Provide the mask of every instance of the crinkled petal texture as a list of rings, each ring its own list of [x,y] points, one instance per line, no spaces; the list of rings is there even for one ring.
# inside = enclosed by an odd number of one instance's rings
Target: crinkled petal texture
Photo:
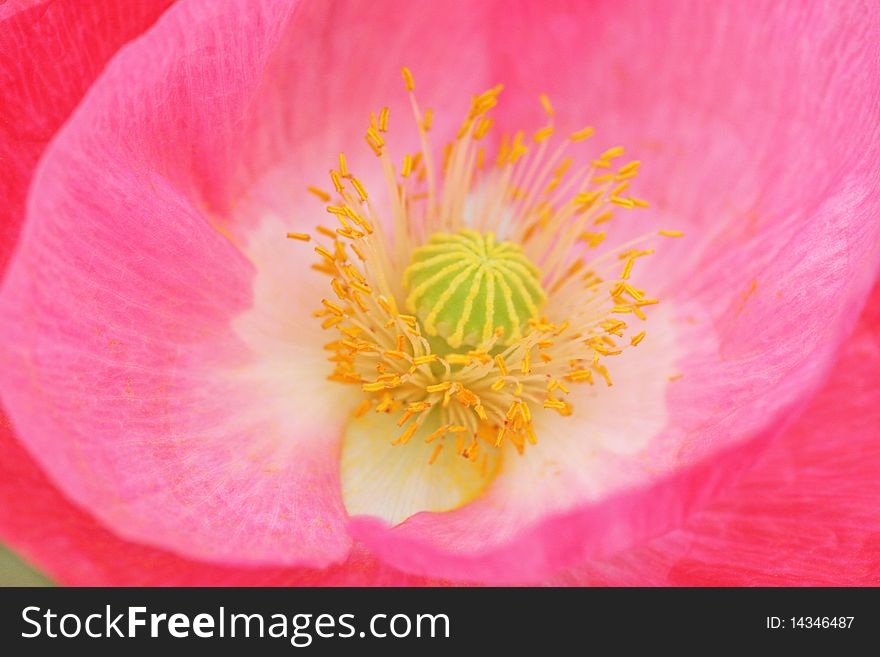
[[[604,562],[594,561],[550,581],[558,585],[651,585],[780,586],[784,585],[855,586],[880,585],[880,517],[877,512],[880,489],[880,376],[880,287],[876,287],[871,302],[853,334],[845,342],[828,381],[798,421],[772,446],[758,464],[707,508],[693,515],[682,528]]]
[[[337,155],[341,144],[363,143],[364,113],[400,88],[399,70],[385,60],[411,59],[424,70],[432,61],[453,61],[458,70],[472,70],[463,80],[437,71],[425,78],[438,99],[479,73],[486,56],[476,27],[480,16],[463,4],[399,15],[386,6],[241,0],[237,2],[184,1],[169,9],[149,32],[117,55],[48,149],[32,183],[26,226],[0,298],[4,366],[0,386],[15,432],[63,492],[123,538],[168,548],[193,558],[248,564],[325,566],[344,561],[351,545],[340,495],[338,443],[350,403],[343,388],[327,383],[322,341],[310,312],[321,296],[307,268],[311,261],[284,239],[284,231],[316,223],[324,213],[316,199],[307,202],[305,188]],[[416,54],[410,52],[413,43],[426,43]],[[429,40],[438,29],[447,39]]]
[[[47,144],[117,49],[149,27],[172,0],[145,0],[129,6],[117,0],[97,0],[86,5],[74,0],[15,0],[0,6],[0,48],[3,70],[0,80],[0,186],[0,280],[15,245],[25,213],[25,198],[37,161]],[[29,499],[31,488],[17,488],[24,483],[20,478],[3,476],[3,502],[0,506],[0,537],[18,544],[20,523],[30,515],[16,506],[15,500]],[[2,438],[2,464],[16,470],[34,467],[26,453],[13,443],[9,422],[0,407],[0,434]]]
[[[60,584],[78,586],[396,586],[439,585],[445,582],[402,573],[379,561],[362,546],[355,544],[344,563],[326,568],[245,567],[211,563],[186,558],[174,553],[123,539],[98,522],[88,513],[67,499],[15,439],[8,424],[0,423],[0,529],[4,539]]]
[[[86,4],[72,0],[14,0],[0,6],[0,49],[3,72],[0,78],[0,181],[0,271],[4,270],[24,217],[24,204],[29,182],[38,158],[49,141],[80,100],[107,60],[118,48],[150,26],[173,0],[145,0],[128,4],[113,0],[95,0]]]
[[[556,107],[558,125],[572,130],[594,122],[603,148],[621,143],[644,164],[636,188],[653,203],[654,223],[620,228],[607,239],[624,238],[658,226],[684,230],[686,235],[635,271],[673,314],[671,322],[647,323],[645,329],[673,330],[678,363],[673,380],[663,382],[666,421],[657,429],[652,392],[642,409],[609,399],[620,411],[620,443],[633,440],[633,432],[647,433],[640,449],[624,460],[613,447],[589,452],[581,446],[607,427],[606,418],[587,410],[541,432],[537,449],[503,471],[480,499],[450,513],[420,513],[394,528],[374,518],[356,518],[352,532],[388,561],[417,572],[495,582],[538,579],[564,564],[612,554],[677,525],[750,466],[772,438],[816,390],[828,370],[835,348],[854,324],[877,270],[880,198],[876,174],[880,160],[880,98],[875,70],[880,40],[879,11],[847,4],[575,2],[519,4],[516,11],[500,10],[491,22],[494,76],[507,85],[498,120],[504,126],[541,125],[537,93],[547,92]],[[652,378],[662,371],[645,362],[644,375]]]
[[[417,574],[496,582],[539,579],[569,563],[612,554],[676,525],[754,462],[786,420],[818,388],[835,348],[854,322],[877,268],[878,93],[870,69],[878,54],[878,12],[849,7],[676,3],[535,3],[492,9],[488,4],[438,7],[312,3],[189,1],[170,9],[157,26],[116,58],[47,152],[32,186],[26,230],[0,296],[0,350],[12,366],[0,373],[0,389],[20,438],[61,490],[120,536],[197,558],[227,562],[324,565],[345,560],[352,534],[383,560]],[[659,381],[663,410],[639,421],[639,406],[625,403],[627,442],[640,448],[623,459],[605,425],[598,450],[564,450],[597,430],[586,413],[546,427],[538,450],[503,470],[481,498],[451,513],[422,513],[393,528],[373,518],[346,519],[339,491],[339,438],[352,398],[323,383],[319,337],[308,314],[319,293],[301,257],[287,254],[272,235],[312,223],[322,208],[300,193],[312,170],[344,148],[358,173],[370,165],[349,148],[362,142],[363,113],[398,97],[398,68],[411,65],[428,104],[450,117],[477,91],[498,80],[508,84],[501,124],[536,123],[529,103],[542,90],[552,95],[562,128],[591,123],[645,161],[640,194],[653,201],[655,222],[689,235],[642,271],[667,306],[664,338],[674,338],[678,379]],[[449,136],[449,125],[436,124],[435,133]]]

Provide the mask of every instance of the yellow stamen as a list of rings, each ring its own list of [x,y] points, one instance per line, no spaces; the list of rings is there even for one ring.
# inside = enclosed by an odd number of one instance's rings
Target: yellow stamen
[[[646,307],[659,302],[632,280],[636,259],[653,252],[637,245],[649,235],[621,247],[612,244],[605,223],[648,204],[631,193],[637,186],[640,161],[615,162],[624,152],[619,146],[576,163],[571,142],[582,142],[595,133],[589,126],[561,138],[554,134],[554,109],[546,94],[539,98],[549,123],[535,131],[503,135],[495,149],[487,136],[495,128],[491,110],[499,103],[501,85],[476,94],[455,138],[441,150],[428,140],[434,113],[419,109],[411,70],[401,69],[418,131],[419,147],[396,162],[390,157],[389,107],[373,112],[363,135],[385,179],[386,216],[371,205],[368,192],[343,153],[330,173],[333,194],[311,186],[308,191],[322,201],[335,226],[317,226],[314,233],[288,232],[288,238],[308,242],[314,235],[319,261],[311,267],[327,276],[332,293],[314,314],[338,338],[324,345],[332,368],[329,380],[359,386],[364,397],[353,414],[392,413],[402,433],[392,444],[406,444],[426,421],[437,427],[424,440],[437,442],[428,461],[435,464],[446,441],[454,446],[455,454],[487,476],[496,451],[508,440],[520,454],[538,441],[533,422],[549,411],[569,416],[575,409],[564,397],[572,384],[612,383],[610,369],[616,356],[644,341],[645,330],[633,334],[628,321],[647,318]],[[659,230],[661,237],[682,237],[681,231]]]
[[[354,413],[355,417],[359,418],[365,415],[369,410],[372,405],[370,399],[364,399],[361,403],[357,408]]]
[[[309,186],[306,190],[319,198],[323,203],[328,203],[331,199],[331,195],[324,191],[313,186]]]
[[[570,135],[570,140],[573,142],[577,142],[582,141],[588,138],[593,135],[595,131],[593,127],[586,127]]]
[[[554,115],[554,110],[550,101],[546,94],[542,93],[540,96],[540,101],[546,113],[551,119]]]
[[[415,84],[413,76],[409,68],[404,66],[401,71],[404,79],[407,91],[412,92],[415,88]]]
[[[413,423],[407,428],[401,436],[392,443],[393,445],[402,444],[406,444],[412,437],[415,432],[419,426],[417,423]]]
[[[440,453],[443,448],[443,443],[438,443],[440,444],[436,445],[428,461],[429,465],[435,463]]]

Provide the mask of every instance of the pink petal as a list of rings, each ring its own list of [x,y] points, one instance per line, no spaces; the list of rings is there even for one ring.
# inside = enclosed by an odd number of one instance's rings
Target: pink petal
[[[875,288],[871,302],[852,336],[845,342],[827,383],[795,425],[773,444],[759,464],[680,529],[605,562],[592,562],[552,581],[557,584],[766,586],[771,585],[859,586],[880,584],[880,516],[877,512],[877,501],[880,497],[880,441],[877,434],[880,421],[880,289]]]
[[[54,220],[28,222],[19,254],[8,271],[3,299],[4,337],[11,366],[3,375],[3,395],[18,435],[66,493],[124,536],[153,544],[170,545],[191,556],[249,561],[303,561],[321,565],[343,558],[350,544],[343,528],[343,510],[337,495],[336,435],[340,424],[330,395],[319,395],[303,414],[301,400],[316,389],[307,379],[281,388],[266,376],[257,358],[261,355],[232,330],[231,322],[251,306],[253,265],[173,190],[157,181],[150,191],[130,180],[113,189],[55,185],[58,173],[85,173],[58,147],[37,176],[31,211]],[[278,354],[308,371],[307,362],[321,346],[290,340],[291,348]],[[92,215],[64,213],[69,207],[91,207]],[[167,222],[157,230],[157,216]],[[128,203],[127,212],[113,211]]]
[[[547,90],[565,128],[594,123],[600,135],[634,147],[631,154],[645,161],[645,181],[636,185],[639,194],[654,202],[654,221],[622,230],[621,236],[662,227],[684,229],[687,236],[635,274],[672,310],[683,355],[677,366],[684,378],[667,386],[667,423],[633,459],[621,460],[610,451],[600,452],[598,465],[579,458],[555,459],[565,486],[541,485],[527,468],[514,469],[507,483],[502,469],[495,490],[470,505],[446,514],[421,514],[392,529],[372,518],[355,519],[352,533],[391,563],[414,572],[501,582],[540,579],[562,566],[615,553],[676,526],[749,467],[822,382],[839,341],[848,333],[876,276],[880,254],[877,171],[880,166],[880,85],[867,75],[880,53],[880,12],[849,6],[838,8],[768,5],[760,9],[741,3],[665,3],[652,8],[643,3],[537,4],[521,12],[499,11],[495,21],[494,62],[515,104]],[[587,439],[593,429],[588,412],[569,424],[568,435]],[[533,117],[521,104],[506,113],[502,103],[500,122],[512,125]]]
[[[172,0],[146,0],[132,4],[117,0],[100,0],[84,4],[75,0],[23,2],[15,1],[0,5],[0,51],[4,70],[0,78],[0,215],[0,273],[4,270],[23,221],[25,194],[37,160],[48,142],[73,109],[106,62],[119,47],[149,27]]]
[[[171,553],[121,539],[65,498],[13,436],[9,424],[0,423],[0,532],[14,540],[14,547],[61,584],[87,586],[192,586],[196,585],[307,586],[315,585],[408,586],[441,583],[400,573],[379,562],[357,544],[344,563],[324,569],[247,568],[217,565],[187,559]]]
[[[353,169],[370,153],[362,138],[369,110],[393,94],[402,97],[398,58],[420,71],[437,58],[459,63],[464,73],[459,79],[436,69],[423,77],[437,95],[481,74],[480,39],[472,37],[481,16],[461,4],[462,15],[439,7],[398,26],[398,14],[373,6],[313,4],[294,11],[295,2],[186,2],[171,8],[153,30],[118,55],[50,147],[34,181],[27,224],[0,298],[4,367],[0,388],[16,433],[61,490],[120,536],[201,559],[238,563],[322,566],[343,561],[349,548],[338,483],[338,439],[350,404],[345,387],[328,385],[317,325],[310,314],[323,292],[308,269],[312,257],[284,238],[284,232],[313,223],[326,213],[303,189],[334,161],[342,144],[359,146],[349,159]],[[410,44],[436,29],[457,37],[409,53]]]
[[[139,48],[127,49],[113,62],[72,121],[51,146],[35,180],[19,255],[9,269],[2,308],[13,367],[3,374],[4,398],[19,436],[67,494],[124,537],[173,548],[193,557],[251,562],[304,563],[321,566],[344,559],[349,547],[339,498],[335,443],[341,422],[334,417],[332,397],[323,396],[304,414],[298,401],[311,390],[309,381],[281,389],[263,376],[254,351],[230,325],[253,305],[254,264],[214,227],[194,186],[217,189],[226,142],[207,139],[209,129],[222,137],[221,116],[231,128],[261,79],[261,68],[276,39],[272,30],[288,21],[290,6],[260,16],[231,6],[218,17],[183,4],[170,11]],[[192,98],[225,84],[232,90],[195,120]],[[169,113],[155,115],[160,93],[171,93]],[[227,41],[211,28],[211,20],[226,19]],[[182,49],[181,58],[156,60],[155,52],[172,52]],[[186,51],[217,52],[217,56],[190,59]],[[306,346],[306,357],[320,350],[320,343]],[[130,84],[131,71],[138,71],[139,86]],[[182,33],[182,24],[203,28]],[[296,359],[297,349],[278,356]],[[170,141],[181,120],[186,127]]]

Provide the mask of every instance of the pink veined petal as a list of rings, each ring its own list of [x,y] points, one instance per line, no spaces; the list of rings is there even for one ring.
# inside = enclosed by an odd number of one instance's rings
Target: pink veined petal
[[[110,56],[122,45],[151,25],[172,0],[149,0],[128,4],[120,0],[99,0],[85,4],[74,0],[54,1],[45,0],[27,1],[12,0],[0,7],[0,155],[0,273],[4,270],[16,240],[24,214],[25,195],[37,160],[48,142],[73,109]]]
[[[442,582],[401,573],[381,563],[357,543],[342,564],[324,569],[269,567],[255,568],[227,566],[187,559],[176,554],[120,538],[67,499],[15,439],[8,424],[0,423],[0,522],[4,537],[13,540],[15,548],[60,584],[87,586],[392,586],[438,585]]]
[[[131,6],[117,0],[91,2],[87,6],[75,1],[40,1],[33,2],[9,2],[0,7],[0,50],[3,73],[0,77],[0,223],[0,281],[15,244],[23,218],[26,193],[37,160],[48,142],[73,109],[106,62],[118,48],[150,26],[172,0],[144,1]],[[0,507],[0,537],[17,545],[22,544],[19,532],[22,517],[34,525],[30,513],[16,508],[12,501],[31,500],[29,489],[9,488],[9,496]],[[13,446],[14,452],[4,453],[3,464],[13,466],[18,458],[31,460],[14,442],[8,420],[0,407],[0,430],[4,434],[3,443]],[[4,478],[4,484],[11,484],[12,480]]]
[[[450,513],[422,513],[393,528],[369,517],[354,518],[351,532],[388,561],[413,572],[494,582],[536,581],[566,565],[619,552],[678,525],[749,467],[822,382],[838,344],[849,332],[877,272],[880,240],[878,169],[880,165],[880,99],[877,80],[869,74],[879,54],[880,13],[848,5],[745,5],[741,3],[559,3],[524,4],[517,12],[499,11],[493,24],[493,61],[514,107],[499,107],[499,122],[506,126],[539,125],[540,105],[531,100],[544,90],[553,100],[560,126],[571,130],[592,123],[605,141],[598,149],[622,143],[644,164],[634,192],[654,203],[651,218],[637,226],[638,217],[623,220],[609,239],[625,238],[661,228],[683,229],[687,235],[635,269],[634,282],[644,281],[673,315],[680,379],[664,383],[667,420],[659,430],[635,408],[621,431],[647,433],[645,447],[628,459],[605,447],[593,458],[571,449],[567,460],[554,449],[544,463],[503,470],[483,498]],[[578,415],[538,441],[588,441],[596,430],[589,413]]]
[[[604,562],[590,562],[552,580],[553,584],[765,586],[769,585],[860,586],[880,584],[880,517],[877,513],[877,501],[880,497],[880,429],[880,286],[876,289],[856,329],[844,345],[827,382],[798,421],[779,438],[751,471],[678,530]]]
[[[369,151],[362,138],[368,110],[401,88],[399,65],[385,66],[386,58],[408,62],[441,97],[462,80],[481,79],[480,15],[463,3],[406,17],[370,4],[188,1],[171,8],[153,29],[117,55],[48,150],[34,180],[25,230],[0,296],[4,369],[0,389],[17,436],[63,492],[123,539],[161,547],[192,558],[236,564],[325,566],[344,562],[350,546],[338,484],[338,440],[350,403],[344,387],[329,384],[317,323],[310,315],[323,293],[308,268],[313,259],[283,234],[312,226],[327,214],[305,192],[306,170],[327,171],[343,142],[362,145],[348,160],[356,172]],[[437,28],[453,38],[410,52],[409,47]],[[463,72],[457,79],[426,65],[439,58]]]
[[[339,498],[325,492],[336,486],[333,414],[328,400],[310,417],[279,413],[285,394],[294,398],[304,390],[295,385],[281,390],[260,379],[247,346],[231,331],[230,322],[251,306],[253,265],[211,222],[193,185],[219,185],[213,165],[222,164],[223,140],[207,141],[208,125],[222,135],[219,117],[232,121],[259,83],[262,65],[278,38],[272,32],[290,19],[291,5],[256,15],[232,6],[214,15],[180,4],[165,15],[145,40],[153,45],[127,49],[113,63],[48,151],[35,179],[19,255],[9,269],[3,295],[4,335],[12,365],[4,374],[3,397],[18,434],[67,494],[125,537],[169,546],[194,557],[232,560],[298,562],[322,566],[344,559],[349,547]],[[192,80],[202,82],[201,93],[227,88],[224,106],[211,105],[194,120],[197,109],[185,95],[199,93]],[[181,158],[171,158],[172,137],[182,120],[193,147],[181,148],[185,135],[177,134]],[[231,41],[224,43],[210,23],[224,17]],[[178,48],[180,58],[157,60],[153,54]],[[217,53],[194,61],[186,55],[196,50]],[[164,94],[170,111],[155,113]],[[199,147],[208,158],[199,172]],[[182,24],[204,26],[184,34]],[[244,79],[236,79],[239,65],[246,71]],[[142,87],[131,84],[136,70]],[[140,116],[127,105],[141,105]]]

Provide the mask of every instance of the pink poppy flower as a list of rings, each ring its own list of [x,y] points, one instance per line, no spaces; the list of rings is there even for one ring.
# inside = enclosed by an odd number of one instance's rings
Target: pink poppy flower
[[[182,1],[168,8],[152,2],[121,20],[109,2],[84,15],[72,5],[0,9],[12,56],[2,94],[20,104],[0,139],[4,165],[4,252],[11,255],[0,292],[0,392],[8,418],[0,444],[0,537],[67,583],[416,584],[446,582],[608,584],[876,583],[880,554],[877,499],[880,292],[872,291],[880,265],[878,58],[880,12],[845,4],[597,3],[452,4]],[[84,34],[87,48],[53,50],[69,34]]]

